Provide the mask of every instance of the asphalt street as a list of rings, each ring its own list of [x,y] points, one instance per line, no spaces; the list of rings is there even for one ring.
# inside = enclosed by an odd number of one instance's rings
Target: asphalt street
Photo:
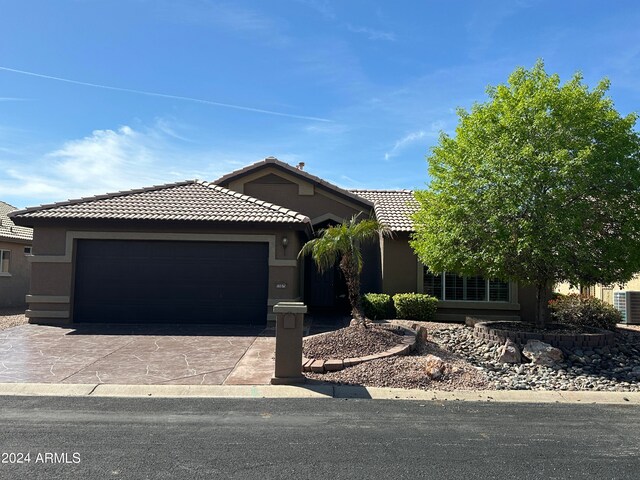
[[[196,478],[281,479],[329,478],[532,479],[640,479],[640,409],[636,406],[483,403],[322,399],[244,399],[48,397],[4,397],[0,398],[0,479],[192,479]]]

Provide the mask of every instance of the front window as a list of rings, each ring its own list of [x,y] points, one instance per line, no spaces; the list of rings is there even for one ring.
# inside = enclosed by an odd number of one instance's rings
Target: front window
[[[10,251],[6,250],[0,250],[0,273],[9,273],[10,261]]]
[[[425,265],[423,280],[424,293],[444,301],[474,301],[509,302],[509,283],[497,280],[489,280],[479,276],[473,276],[465,277],[447,272],[440,274],[433,274]]]

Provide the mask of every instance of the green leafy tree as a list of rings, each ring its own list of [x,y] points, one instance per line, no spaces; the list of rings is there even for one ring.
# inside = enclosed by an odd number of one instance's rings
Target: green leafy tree
[[[510,76],[507,84],[487,88],[489,102],[473,104],[470,112],[458,110],[459,121],[454,138],[443,133],[428,159],[430,180],[427,190],[415,193],[421,207],[414,218],[417,229],[411,244],[420,258],[433,272],[450,271],[465,275],[479,274],[487,277],[537,286],[537,323],[544,326],[548,317],[547,298],[553,285],[559,281],[579,285],[624,283],[640,270],[640,138],[634,127],[637,117],[636,113],[621,117],[606,93],[610,84],[605,78],[592,91],[585,86],[579,73],[561,86],[558,75],[548,75],[541,60],[530,70],[518,68]]]
[[[390,235],[390,230],[375,220],[369,218],[358,222],[358,214],[347,222],[326,228],[319,232],[319,236],[308,241],[299,252],[298,257],[310,255],[321,273],[333,267],[338,262],[346,281],[349,301],[352,309],[351,315],[362,325],[366,325],[366,319],[362,312],[360,289],[360,275],[362,270],[363,262],[360,246],[363,242],[372,240],[381,236]]]

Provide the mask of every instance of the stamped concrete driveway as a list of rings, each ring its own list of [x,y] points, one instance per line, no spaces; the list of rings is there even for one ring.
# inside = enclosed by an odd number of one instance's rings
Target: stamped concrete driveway
[[[184,327],[162,326],[114,326],[93,326],[68,328],[34,325],[23,325],[0,331],[0,383],[75,383],[144,384],[268,384],[274,370],[275,339],[272,332],[259,329],[206,326]]]

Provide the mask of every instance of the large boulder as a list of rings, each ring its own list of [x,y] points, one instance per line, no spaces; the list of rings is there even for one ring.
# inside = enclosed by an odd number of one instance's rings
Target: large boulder
[[[521,353],[517,344],[510,339],[507,339],[505,343],[498,351],[498,362],[501,363],[520,364],[522,360],[521,357]]]
[[[564,356],[561,350],[539,340],[529,340],[523,349],[522,353],[526,358],[530,359],[533,364],[551,366],[563,360]]]
[[[427,375],[431,380],[441,378],[445,374],[446,368],[446,363],[439,357],[430,354],[425,357],[425,370]]]

